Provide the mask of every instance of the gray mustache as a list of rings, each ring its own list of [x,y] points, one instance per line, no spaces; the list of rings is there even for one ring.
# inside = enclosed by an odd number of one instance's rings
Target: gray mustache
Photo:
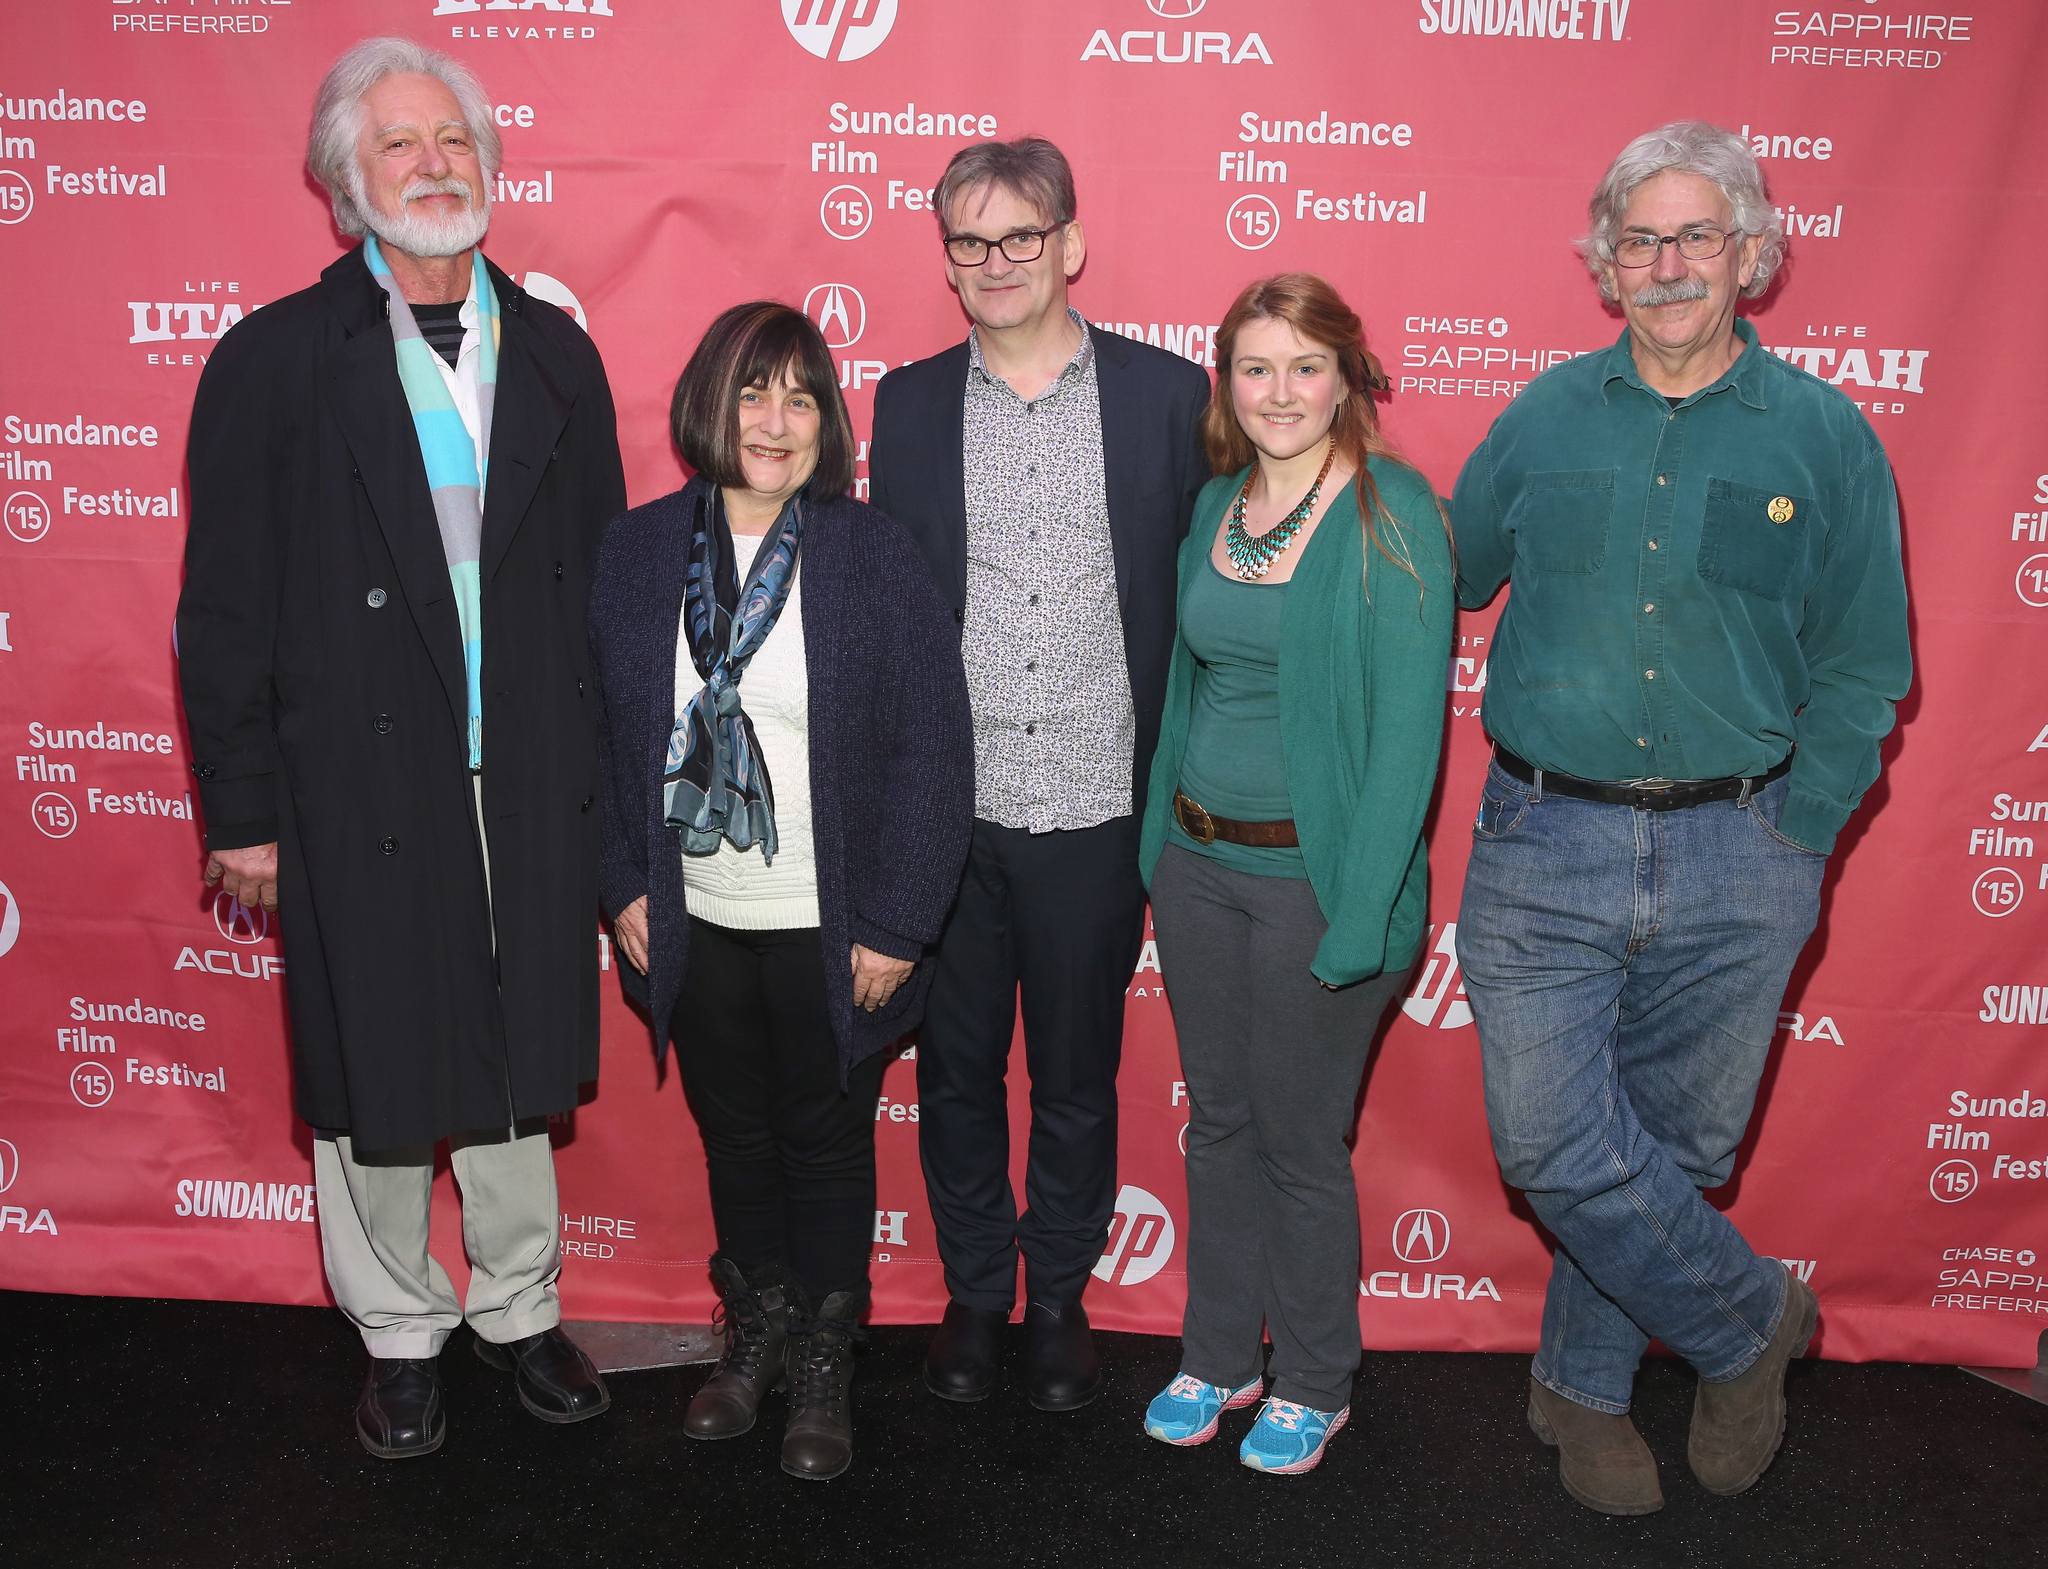
[[[1653,282],[1645,284],[1634,296],[1634,302],[1638,307],[1647,308],[1688,302],[1709,297],[1711,290],[1704,280],[1691,276],[1666,283]]]

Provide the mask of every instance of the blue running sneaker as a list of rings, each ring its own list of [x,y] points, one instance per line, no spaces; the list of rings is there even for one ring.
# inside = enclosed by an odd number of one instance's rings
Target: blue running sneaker
[[[1144,1421],[1147,1435],[1174,1446],[1189,1446],[1205,1442],[1217,1435],[1221,1413],[1253,1404],[1261,1394],[1264,1382],[1259,1378],[1234,1391],[1180,1373],[1150,1404]]]
[[[1269,1397],[1240,1448],[1240,1460],[1248,1467],[1272,1474],[1299,1474],[1313,1469],[1320,1463],[1329,1441],[1348,1422],[1349,1408],[1332,1413]]]

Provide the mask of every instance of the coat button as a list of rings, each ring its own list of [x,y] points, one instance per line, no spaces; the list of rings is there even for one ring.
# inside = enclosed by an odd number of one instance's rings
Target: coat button
[[[389,734],[393,728],[393,722],[389,716],[381,714],[373,720],[374,728],[379,734]]]
[[[388,595],[384,589],[379,587],[370,589],[366,597],[367,605],[373,609],[381,608],[387,603]]]
[[[387,856],[397,855],[399,848],[399,843],[395,837],[387,837],[379,844],[380,851]]]
[[[558,561],[554,565],[554,576],[557,581],[562,581],[564,578],[564,564]]]
[[[202,780],[210,780],[214,778],[216,771],[214,766],[209,763],[200,763],[193,765],[192,770],[196,777]]]
[[[956,624],[964,624],[964,610],[960,609],[955,609],[953,613]]]
[[[577,682],[577,692],[580,699],[583,696],[585,691],[584,682],[579,678]]]
[[[579,809],[583,813],[588,813],[594,803],[594,796],[586,796]]]

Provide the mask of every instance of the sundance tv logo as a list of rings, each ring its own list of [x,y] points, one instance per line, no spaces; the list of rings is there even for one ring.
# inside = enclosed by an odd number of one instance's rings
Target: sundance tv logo
[[[1091,1272],[1097,1279],[1127,1287],[1151,1280],[1171,1259],[1176,1237],[1173,1220],[1161,1201],[1146,1190],[1126,1184],[1119,1191],[1107,1246]]]
[[[783,19],[793,39],[817,58],[845,62],[861,59],[873,53],[888,38],[897,16],[898,0],[782,0]]]

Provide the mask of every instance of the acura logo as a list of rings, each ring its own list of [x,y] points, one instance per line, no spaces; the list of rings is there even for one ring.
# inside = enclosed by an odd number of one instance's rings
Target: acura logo
[[[1451,1235],[1449,1222],[1441,1212],[1429,1209],[1413,1209],[1402,1214],[1395,1223],[1392,1235],[1392,1243],[1395,1254],[1402,1262],[1427,1263],[1441,1259],[1448,1250]]]
[[[260,905],[252,906],[242,905],[225,889],[215,895],[213,914],[219,933],[227,940],[245,944],[257,944],[268,934],[269,914]]]
[[[782,0],[782,11],[787,28],[800,45],[820,59],[846,61],[858,60],[872,53],[887,39],[896,18],[899,0]]]
[[[9,1141],[0,1138],[0,1193],[7,1191],[13,1184],[18,1174],[19,1162],[17,1150]]]
[[[1148,8],[1159,17],[1172,20],[1191,19],[1204,9],[1207,0],[1147,0]]]
[[[803,311],[818,327],[828,347],[835,350],[849,348],[860,340],[865,330],[865,303],[861,292],[852,286],[838,283],[825,283],[813,287],[805,297]]]

